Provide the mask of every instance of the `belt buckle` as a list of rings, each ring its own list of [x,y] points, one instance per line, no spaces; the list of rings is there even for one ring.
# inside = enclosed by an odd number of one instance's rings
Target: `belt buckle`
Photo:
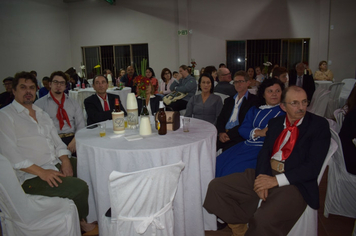
[[[277,168],[276,168],[278,172],[282,173],[283,171],[284,173],[284,163],[278,163],[277,166]]]

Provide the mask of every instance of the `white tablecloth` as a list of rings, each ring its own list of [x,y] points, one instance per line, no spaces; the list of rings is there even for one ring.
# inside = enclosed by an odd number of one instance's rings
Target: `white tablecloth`
[[[316,81],[315,79],[314,83],[315,81],[316,88],[319,87],[326,90],[329,90],[329,87],[334,83],[331,81]]]
[[[78,91],[70,90],[69,93],[69,97],[73,98],[74,100],[78,101],[79,104],[84,107],[84,100],[91,95],[95,93],[95,90],[92,88],[84,88],[86,89],[81,89]],[[123,106],[124,106],[125,110],[126,108],[127,94],[131,92],[131,88],[129,87],[124,87],[122,90],[108,89],[107,92],[112,94],[119,95]]]
[[[86,181],[89,187],[89,214],[87,218],[88,222],[99,220],[99,230],[101,217],[110,206],[108,187],[108,177],[113,170],[124,172],[130,172],[184,161],[185,167],[179,181],[177,193],[174,202],[174,235],[181,236],[205,236],[204,230],[216,230],[216,217],[210,214],[202,207],[209,182],[215,177],[216,148],[217,131],[213,125],[204,121],[191,118],[190,132],[183,132],[182,128],[175,131],[169,131],[164,137],[157,134],[157,130],[153,130],[153,134],[140,140],[128,142],[123,136],[111,139],[107,136],[113,135],[112,126],[112,121],[106,121],[107,137],[99,138],[98,129],[82,129],[76,133],[76,139],[78,162],[78,177]],[[139,132],[135,130],[126,130],[125,136]]]

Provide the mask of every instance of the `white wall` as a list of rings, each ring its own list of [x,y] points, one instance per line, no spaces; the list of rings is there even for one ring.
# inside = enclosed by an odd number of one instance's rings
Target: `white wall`
[[[334,29],[330,30],[329,60],[330,63],[329,68],[333,71],[335,80],[340,81],[345,78],[355,78],[356,74],[356,15],[355,17],[356,1],[354,0],[332,0],[331,9],[331,13],[330,26],[333,26]]]
[[[177,69],[178,61],[178,40],[177,33],[178,29],[177,22],[176,2],[173,0],[162,1],[156,0],[149,1],[127,0],[119,0],[114,7],[103,1],[91,1],[71,3],[69,12],[70,18],[70,28],[72,52],[72,56],[75,66],[79,66],[82,59],[80,51],[82,46],[108,45],[119,44],[148,43],[149,49],[149,57],[150,65],[155,71],[158,77],[163,68]]]
[[[52,71],[59,70],[64,70],[70,67],[71,63],[69,28],[68,13],[68,5],[59,0],[53,0],[49,1],[43,0],[0,0],[0,27],[1,31],[0,42],[0,49],[1,55],[0,59],[1,71],[1,76],[0,80],[8,76],[14,76],[15,72],[24,71],[36,70],[38,74],[38,78],[41,79],[45,76],[49,76]],[[2,92],[5,89],[1,86]]]

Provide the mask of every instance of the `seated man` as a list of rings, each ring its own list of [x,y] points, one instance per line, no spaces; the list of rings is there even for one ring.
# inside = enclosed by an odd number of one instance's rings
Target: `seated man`
[[[243,71],[237,71],[234,76],[234,87],[236,95],[229,97],[224,100],[224,104],[220,114],[217,119],[216,127],[218,131],[217,149],[218,151],[221,147],[224,151],[236,144],[244,140],[239,134],[238,130],[243,121],[248,110],[257,103],[257,96],[252,94],[248,92],[248,87],[250,84],[247,73]]]
[[[14,168],[19,181],[25,193],[29,194],[40,195],[51,197],[55,196],[72,199],[77,207],[80,220],[81,226],[84,231],[90,231],[98,227],[94,224],[89,224],[84,220],[88,214],[88,186],[84,181],[74,177],[76,170],[75,159],[70,160],[68,156],[70,153],[66,146],[59,137],[51,119],[46,112],[32,104],[36,97],[37,83],[36,77],[28,72],[22,72],[15,75],[13,82],[13,92],[15,99],[12,103],[0,111],[0,148],[1,154],[8,158]]]
[[[85,123],[82,108],[77,102],[64,93],[69,77],[61,71],[56,71],[51,74],[49,81],[50,90],[49,94],[36,101],[35,105],[39,107],[48,113],[54,124],[60,137],[72,154],[76,153],[76,144],[74,136],[76,131],[85,127]]]
[[[93,87],[96,93],[88,97],[84,100],[84,103],[87,114],[87,125],[89,125],[100,122],[112,119],[112,112],[115,107],[115,98],[119,99],[120,108],[124,113],[126,117],[127,114],[125,110],[118,95],[110,94],[106,92],[108,88],[108,79],[101,75],[97,75],[93,80]]]
[[[3,80],[3,84],[5,88],[6,91],[0,94],[0,109],[8,105],[9,104],[14,100],[14,96],[12,90],[12,85],[13,77],[8,77]]]
[[[281,108],[288,114],[269,120],[267,135],[263,147],[258,156],[256,170],[248,169],[242,173],[237,173],[212,180],[208,189],[204,205],[206,209],[228,223],[235,235],[257,236],[262,235],[270,236],[281,235],[287,235],[304,211],[307,205],[314,209],[319,209],[319,192],[317,179],[329,148],[331,136],[328,123],[325,119],[305,111],[308,103],[306,92],[301,88],[295,85],[283,90]],[[262,201],[261,206],[257,209],[260,198]]]
[[[43,87],[39,89],[39,98],[41,98],[48,94],[50,89],[49,82],[49,80],[50,78],[46,76],[46,78],[45,76],[42,80]]]
[[[228,68],[224,67],[218,69],[218,75],[219,81],[217,85],[216,85],[214,89],[214,93],[219,93],[224,94],[230,96],[234,96],[236,93],[236,91],[233,85],[231,83],[230,85],[231,79],[231,74]]]
[[[135,72],[134,67],[135,66],[131,65],[127,67],[127,72],[121,79],[120,78],[121,82],[125,83],[126,88],[127,87],[131,87],[131,92],[136,93],[136,85],[135,87],[133,81],[137,74]]]
[[[296,66],[296,71],[290,74],[289,81],[289,85],[296,85],[303,88],[306,91],[307,95],[309,101],[311,101],[315,90],[315,83],[312,75],[310,74],[304,74],[305,66],[303,63],[298,63]]]

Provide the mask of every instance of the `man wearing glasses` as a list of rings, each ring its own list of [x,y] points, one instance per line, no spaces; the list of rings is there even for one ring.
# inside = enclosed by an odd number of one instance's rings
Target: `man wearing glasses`
[[[50,90],[48,94],[35,102],[35,106],[36,105],[48,113],[53,122],[62,141],[66,144],[68,149],[71,153],[75,155],[76,149],[75,136],[75,132],[80,129],[85,127],[85,123],[81,106],[74,100],[68,97],[68,95],[64,93],[69,78],[68,78],[64,72],[60,71],[56,71],[51,74],[49,81]]]
[[[236,93],[236,91],[233,85],[231,83],[230,85],[231,79],[231,74],[228,68],[219,68],[218,73],[219,82],[218,83],[215,87],[214,89],[214,93],[219,93],[224,94],[230,96],[234,96]]]
[[[3,84],[5,88],[6,91],[0,94],[0,109],[6,106],[11,103],[14,99],[14,96],[12,92],[12,85],[13,77],[8,77],[3,80]]]
[[[242,123],[248,110],[257,103],[257,96],[254,95],[248,92],[248,87],[250,84],[248,76],[246,72],[242,71],[237,71],[234,76],[234,86],[235,95],[229,97],[224,100],[224,104],[219,116],[218,117],[216,125],[218,132],[217,149],[218,151],[221,147],[224,151],[238,143],[245,140],[244,138],[240,136],[238,130]]]
[[[308,103],[306,92],[301,88],[294,85],[283,90],[281,108],[286,112],[286,116],[280,116],[269,121],[267,134],[262,148],[258,156],[256,169],[248,169],[242,173],[236,173],[215,179],[210,183],[204,205],[208,212],[213,213],[226,222],[233,231],[233,235],[287,235],[304,211],[307,205],[314,209],[319,209],[319,192],[317,179],[329,149],[331,136],[328,123],[326,119],[306,111]],[[261,207],[257,207],[261,199]]]

